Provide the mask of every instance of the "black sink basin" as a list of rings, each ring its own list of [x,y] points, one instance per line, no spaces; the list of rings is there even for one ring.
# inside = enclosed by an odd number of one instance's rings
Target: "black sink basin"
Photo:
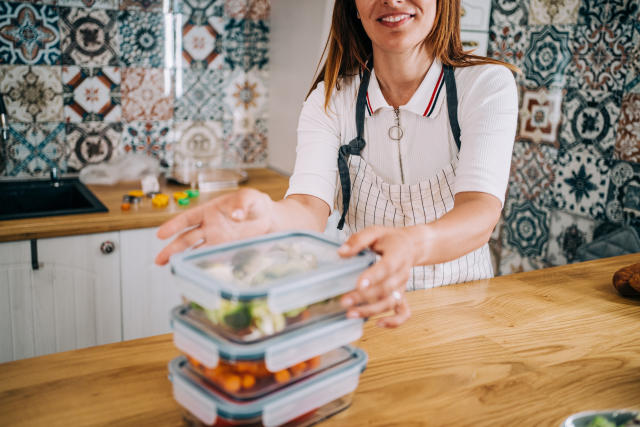
[[[99,212],[108,212],[107,208],[93,195],[89,189],[76,178],[66,178],[58,180],[58,187],[51,181],[36,181],[32,180],[22,181],[0,181],[0,220],[18,219],[27,218]]]

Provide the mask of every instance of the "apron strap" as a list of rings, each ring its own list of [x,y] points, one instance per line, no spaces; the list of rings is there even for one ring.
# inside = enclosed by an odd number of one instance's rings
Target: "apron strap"
[[[356,122],[357,136],[347,144],[340,146],[338,153],[338,168],[342,192],[342,203],[343,205],[342,214],[337,226],[338,230],[342,230],[345,222],[345,218],[349,208],[351,189],[350,175],[347,162],[349,155],[360,155],[362,150],[366,144],[363,136],[364,130],[364,123],[366,104],[366,97],[370,77],[370,73],[373,63],[372,59],[370,59],[362,75],[357,97],[356,106]]]
[[[446,88],[447,102],[447,106],[450,125],[455,142],[459,152],[461,147],[461,143],[460,136],[461,132],[457,115],[458,106],[457,89],[455,80],[453,67],[449,65],[443,65],[444,69],[444,79]]]

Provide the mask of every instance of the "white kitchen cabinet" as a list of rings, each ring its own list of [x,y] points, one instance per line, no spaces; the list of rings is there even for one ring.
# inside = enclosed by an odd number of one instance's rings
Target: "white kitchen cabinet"
[[[169,242],[159,240],[155,235],[157,228],[140,229],[121,231],[121,266],[123,339],[127,340],[170,332],[169,320],[170,310],[181,302],[177,288],[174,283],[175,279],[168,266],[160,267],[154,264],[155,255]]]
[[[0,343],[0,362],[119,341],[122,336],[120,280],[119,232],[44,239],[37,239],[38,269],[33,269],[30,241],[0,243]],[[103,253],[100,246],[106,242],[113,243],[115,250],[111,253]]]
[[[488,33],[471,31],[461,31],[461,39],[464,51],[472,50],[473,54],[482,56],[486,56],[487,52],[488,44]]]
[[[462,31],[466,30],[487,32],[489,29],[491,6],[491,0],[462,0],[461,5],[461,18],[460,23]]]

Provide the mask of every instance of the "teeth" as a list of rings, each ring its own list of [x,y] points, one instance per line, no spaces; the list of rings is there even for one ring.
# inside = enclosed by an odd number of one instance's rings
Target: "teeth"
[[[382,21],[391,23],[398,22],[410,16],[411,15],[405,14],[401,15],[398,15],[388,16],[381,19]]]

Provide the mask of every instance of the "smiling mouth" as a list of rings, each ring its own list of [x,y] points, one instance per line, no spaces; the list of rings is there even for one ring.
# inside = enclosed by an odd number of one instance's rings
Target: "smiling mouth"
[[[415,17],[415,14],[402,13],[400,14],[396,14],[384,16],[382,17],[377,19],[377,21],[386,24],[397,24],[405,22]]]

